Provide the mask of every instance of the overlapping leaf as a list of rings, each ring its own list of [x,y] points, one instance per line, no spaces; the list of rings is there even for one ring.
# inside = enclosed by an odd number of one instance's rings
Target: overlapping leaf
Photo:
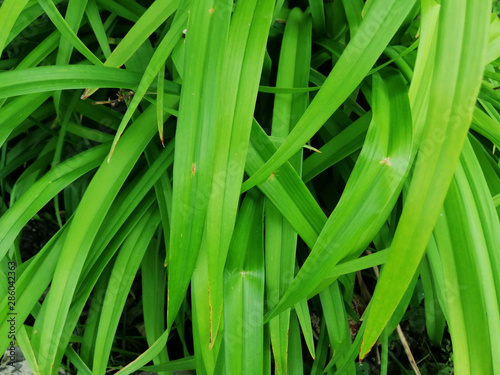
[[[430,88],[429,102],[414,172],[405,206],[391,248],[391,252],[376,289],[361,349],[361,358],[367,353],[378,337],[406,289],[417,268],[439,214],[470,124],[476,96],[481,82],[486,44],[487,21],[489,16],[488,2],[463,1],[459,4],[455,2],[442,1],[437,28],[437,41],[433,64],[434,70]],[[477,56],[477,59],[469,59],[471,55]],[[421,91],[420,96],[424,95],[425,91]],[[390,300],[386,297],[390,292]],[[449,65],[453,61],[453,68]]]
[[[411,118],[407,88],[401,76],[397,73],[391,71],[378,75],[374,75],[373,108],[373,119],[360,155],[339,203],[325,225],[309,256],[278,305],[271,311],[272,317],[298,301],[315,293],[332,268],[344,257],[363,251],[386,220],[401,191],[405,177],[408,172],[412,145]]]

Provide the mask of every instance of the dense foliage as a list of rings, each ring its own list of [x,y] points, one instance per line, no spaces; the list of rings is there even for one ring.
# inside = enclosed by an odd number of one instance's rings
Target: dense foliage
[[[196,370],[196,374],[294,374],[421,373],[500,374],[500,168],[498,152],[500,145],[500,21],[493,12],[499,4],[486,0],[286,0],[69,0],[3,0],[0,9],[0,216],[0,348],[3,353],[15,340],[35,374],[55,374],[60,366],[77,374],[132,373],[146,369],[164,374],[180,370]]]

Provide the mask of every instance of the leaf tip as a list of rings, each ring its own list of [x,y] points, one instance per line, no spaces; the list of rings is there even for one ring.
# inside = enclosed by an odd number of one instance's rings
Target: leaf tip
[[[111,149],[109,154],[108,155],[107,159],[107,163],[110,164],[111,159],[113,155],[116,145],[117,144],[113,144],[112,148]]]
[[[359,355],[359,363],[361,364],[363,360],[366,356],[371,350],[373,346],[373,344],[371,345],[367,348],[366,347],[365,337],[363,337],[360,348]]]

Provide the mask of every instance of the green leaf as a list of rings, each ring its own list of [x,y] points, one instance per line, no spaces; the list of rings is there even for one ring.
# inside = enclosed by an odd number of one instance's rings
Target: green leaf
[[[358,256],[367,246],[387,218],[397,199],[408,171],[411,149],[411,115],[406,84],[398,73],[389,70],[382,75],[373,75],[374,85],[372,104],[373,108],[373,119],[362,150],[339,203],[325,225],[309,256],[278,305],[269,314],[268,319],[300,300],[320,291],[318,287],[324,287],[323,282],[332,268],[342,259],[348,256]]]
[[[391,252],[375,291],[359,357],[363,358],[375,342],[398,304],[419,264],[433,228],[437,220],[457,163],[459,155],[471,122],[475,99],[481,83],[487,37],[487,28],[490,4],[486,1],[475,2],[464,0],[459,3],[442,0],[437,29],[437,39],[436,52],[434,56],[432,81],[430,87],[428,108],[426,112],[425,123],[419,145],[419,153],[403,211],[391,247]],[[419,95],[425,95],[425,90],[420,90]],[[472,55],[479,58],[471,60]]]
[[[257,374],[263,373],[263,342],[264,284],[263,211],[263,201],[258,194],[250,194],[245,198],[239,213],[227,260],[224,278],[224,326],[225,372],[233,374],[240,374],[246,372]]]
[[[213,173],[214,133],[213,129],[215,118],[213,109],[215,97],[213,93],[216,89],[221,72],[219,57],[223,52],[228,32],[230,11],[229,3],[222,3],[217,13],[208,11],[214,9],[212,0],[190,4],[188,27],[186,38],[185,78],[183,82],[175,140],[175,160],[173,172],[172,213],[171,233],[168,257],[166,261],[169,267],[167,319],[167,328],[171,327],[182,303],[199,254]]]
[[[122,88],[136,90],[142,77],[141,74],[121,69],[86,65],[71,65],[67,66],[47,66],[32,68],[16,71],[0,72],[0,98],[8,98],[14,96],[58,90],[71,89],[79,89],[91,86],[95,86],[111,88]],[[174,84],[166,85],[170,93],[178,93],[179,87]]]
[[[373,4],[363,20],[358,32],[347,46],[322,87],[286,141],[272,158],[243,184],[242,191],[246,191],[252,187],[263,182],[281,165],[287,160],[305,144],[352,92],[359,84],[379,57],[407,15],[413,4],[414,0],[403,6],[392,0],[380,0]]]
[[[154,53],[143,75],[136,91],[131,101],[125,114],[122,119],[115,136],[108,160],[109,161],[119,139],[123,133],[127,124],[130,120],[150,86],[170,55],[177,41],[181,39],[182,29],[185,25],[187,18],[187,14],[185,9],[180,9],[177,14],[180,15],[176,19],[160,44]],[[158,85],[158,89],[162,91],[157,96],[158,103],[163,103],[164,87],[164,74],[160,74],[158,79],[161,83]],[[163,105],[159,105],[157,111],[163,114]],[[163,138],[162,131],[160,131],[160,138],[163,144]]]
[[[5,47],[10,33],[16,21],[24,8],[28,2],[28,0],[5,0],[0,8],[0,24],[2,25],[2,29],[0,32],[0,55]]]
[[[213,181],[207,211],[205,240],[202,251],[208,251],[208,275],[210,327],[211,346],[215,340],[221,319],[223,303],[223,270],[235,222],[244,170],[248,145],[252,126],[254,107],[256,102],[265,50],[269,32],[274,3],[272,0],[253,0],[240,3],[232,17],[227,44],[222,62],[222,69],[224,73],[221,77],[219,96],[217,100],[215,128],[215,149],[213,169]]]
[[[138,269],[154,233],[160,221],[159,211],[155,208],[142,217],[124,243],[114,263],[107,287],[99,320],[99,326],[97,331],[93,358],[94,358],[92,370],[97,373],[101,373],[106,372],[109,357],[122,310],[125,303],[135,275]]]
[[[269,200],[266,204],[266,218],[265,225],[266,239],[266,292],[269,309],[274,306],[292,281],[295,272],[297,237],[297,233],[292,226]],[[290,13],[287,19],[281,50],[276,83],[277,87],[290,87],[307,85],[309,78],[312,31],[311,17],[304,15],[299,8],[294,8]],[[309,104],[308,96],[303,93],[276,93],[274,103],[272,129],[272,137],[285,138]],[[275,364],[275,370],[277,374],[286,374],[288,358],[290,317],[290,309],[269,322],[269,329]],[[302,168],[302,152],[298,152],[291,160],[294,170],[300,173]],[[303,303],[300,312],[303,319],[309,316],[307,304]],[[310,323],[303,322],[307,325],[304,331],[310,333],[308,337],[308,344],[312,343],[312,332]],[[310,346],[313,354],[314,348]]]
[[[76,49],[91,62],[95,65],[99,66],[103,65],[102,61],[97,58],[77,36],[68,23],[64,19],[59,12],[56,7],[52,0],[38,0],[40,5],[60,32],[62,36],[68,40],[73,46]]]
[[[154,134],[154,113],[153,108],[146,111],[134,124],[131,131],[127,132],[127,140],[123,139],[119,154],[114,159],[112,163],[103,163],[90,184],[74,216],[75,225],[71,225],[58,262],[50,292],[44,302],[42,311],[55,311],[55,314],[43,314],[43,319],[37,319],[33,336],[33,347],[37,354],[37,359],[42,373],[52,373],[59,341],[67,337],[63,330],[68,312],[78,281],[78,277],[81,272],[89,252],[92,241],[95,237],[105,215],[118,191],[146,145]]]

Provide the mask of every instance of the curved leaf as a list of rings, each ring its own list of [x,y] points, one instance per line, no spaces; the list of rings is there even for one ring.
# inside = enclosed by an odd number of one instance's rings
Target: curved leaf
[[[374,86],[372,103],[373,107],[373,119],[360,155],[341,198],[337,206],[325,225],[309,256],[292,283],[279,303],[271,312],[268,319],[300,300],[320,291],[323,281],[336,264],[346,256],[358,254],[365,249],[387,218],[401,191],[409,166],[412,145],[411,118],[407,86],[400,74],[391,71],[373,75]]]

